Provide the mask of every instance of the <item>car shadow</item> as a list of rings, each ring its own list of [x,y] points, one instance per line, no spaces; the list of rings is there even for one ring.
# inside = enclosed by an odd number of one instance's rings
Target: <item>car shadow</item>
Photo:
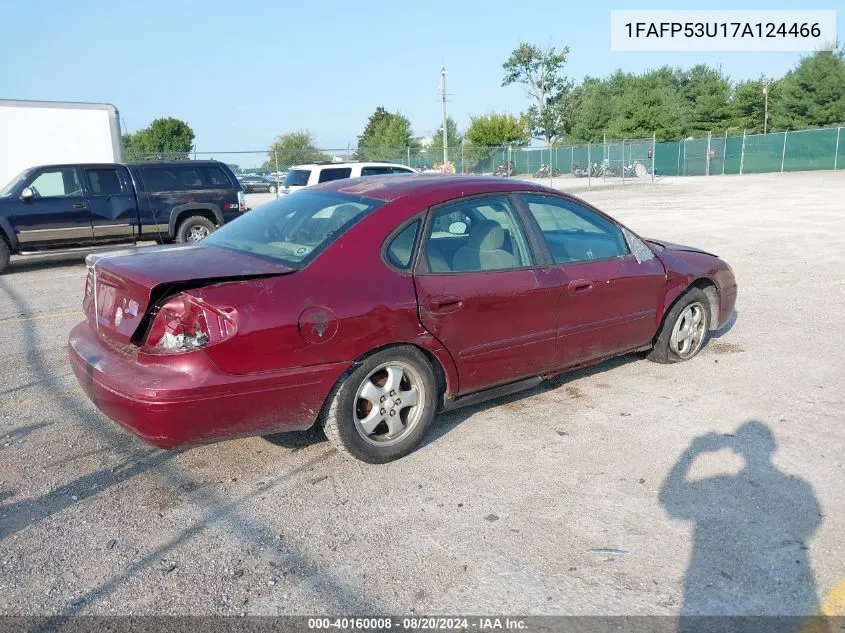
[[[665,477],[659,495],[659,501],[671,519],[692,521],[693,543],[685,578],[678,630],[687,633],[712,630],[786,632],[809,631],[807,617],[817,613],[818,602],[807,542],[822,522],[823,515],[810,483],[778,469],[771,459],[778,446],[771,429],[760,420],[748,420],[730,434],[711,433],[694,438]],[[704,478],[690,478],[690,472],[698,456],[724,450],[731,451],[742,458],[744,464],[738,471]],[[727,629],[717,628],[714,620],[733,615]],[[748,614],[768,614],[755,617],[735,618]]]

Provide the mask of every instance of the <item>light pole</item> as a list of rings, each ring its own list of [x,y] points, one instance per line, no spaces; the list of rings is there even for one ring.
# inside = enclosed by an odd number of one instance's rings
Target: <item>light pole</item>
[[[440,88],[440,93],[442,105],[442,122],[443,154],[444,168],[448,163],[448,130],[446,104],[446,78],[447,72],[445,67],[441,67],[440,72],[441,77]]]

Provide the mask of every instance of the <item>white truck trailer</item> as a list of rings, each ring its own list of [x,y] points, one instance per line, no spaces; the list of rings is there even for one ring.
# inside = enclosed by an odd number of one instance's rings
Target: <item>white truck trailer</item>
[[[88,162],[107,163],[123,162],[123,150],[119,114],[115,106],[108,104],[41,101],[9,100],[0,99],[0,189],[24,169],[39,165]]]

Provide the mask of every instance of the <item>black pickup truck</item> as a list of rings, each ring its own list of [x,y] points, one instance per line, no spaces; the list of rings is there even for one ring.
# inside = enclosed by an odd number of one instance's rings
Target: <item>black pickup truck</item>
[[[185,160],[126,164],[73,164],[42,166],[27,169],[0,190],[0,273],[8,266],[10,255],[36,253],[153,240],[160,243],[199,241],[219,226],[238,217],[247,209],[241,185],[226,164],[215,161]]]

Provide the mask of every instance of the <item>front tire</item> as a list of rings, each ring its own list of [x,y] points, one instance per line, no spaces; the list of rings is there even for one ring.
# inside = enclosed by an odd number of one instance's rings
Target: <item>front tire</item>
[[[215,224],[205,217],[201,216],[192,216],[181,222],[177,231],[176,240],[179,243],[194,243],[202,240],[215,230]]]
[[[667,315],[655,340],[653,348],[647,356],[650,361],[666,364],[679,362],[691,359],[701,350],[706,339],[710,324],[710,307],[708,298],[703,291],[697,288],[691,288],[677,301]]]
[[[273,194],[277,193],[277,189],[275,185],[271,185],[268,190],[268,193]]]
[[[327,437],[334,447],[346,455],[371,464],[386,463],[407,455],[420,443],[433,419],[437,408],[437,384],[432,367],[423,353],[414,347],[397,347],[378,352],[367,358],[344,377],[330,395],[322,425]]]

